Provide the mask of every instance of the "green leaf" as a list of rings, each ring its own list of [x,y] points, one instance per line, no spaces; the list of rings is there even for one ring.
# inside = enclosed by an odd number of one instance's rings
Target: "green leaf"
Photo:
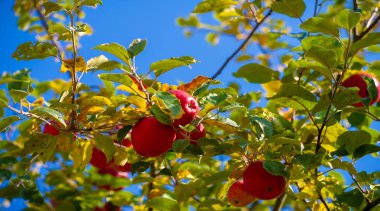
[[[204,0],[196,6],[196,7],[193,11],[193,13],[206,13],[211,11],[230,7],[237,4],[235,1],[231,0]]]
[[[10,125],[14,122],[18,121],[19,119],[20,121],[20,117],[16,116],[8,116],[10,117],[6,117],[0,120],[0,132],[2,132]]]
[[[135,41],[134,39],[130,45],[129,44],[128,52],[130,57],[134,57],[136,56],[144,50],[146,46],[147,42],[145,39],[135,39]]]
[[[180,208],[176,200],[167,198],[160,197],[156,197],[156,198],[151,199],[147,202],[147,206],[151,208],[156,209],[162,211],[176,211],[180,210]]]
[[[87,70],[95,71],[98,70],[102,70],[111,71],[116,69],[120,69],[125,71],[130,72],[130,69],[126,66],[116,61],[109,60],[108,58],[103,55],[99,55],[101,56],[90,58],[87,62]]]
[[[91,160],[94,146],[90,141],[80,139],[75,142],[77,142],[74,147],[74,149],[70,150],[70,156],[73,161],[73,168],[76,169],[84,169],[90,161]]]
[[[305,52],[305,57],[307,58],[311,58],[319,62],[329,68],[332,68],[336,66],[337,60],[337,56],[335,52],[335,51],[318,46],[314,46],[309,49],[309,50]]]
[[[46,162],[51,158],[55,151],[57,144],[57,137],[46,134],[35,134],[31,136],[29,140],[25,142],[23,152],[24,155],[28,154],[37,153],[38,153],[44,162]]]
[[[34,107],[36,108],[29,112],[38,116],[53,120],[54,121],[61,124],[62,126],[66,127],[66,124],[64,120],[64,116],[62,114],[55,110],[47,107]]]
[[[171,124],[171,120],[170,116],[160,109],[160,107],[159,107],[155,104],[153,104],[150,110],[152,114],[156,117],[158,121],[164,124],[168,124],[167,125]]]
[[[179,139],[180,140],[175,140],[173,144],[172,148],[174,152],[181,152],[186,149],[187,145],[188,147],[190,143],[189,140],[185,140]]]
[[[369,144],[371,141],[371,136],[368,132],[361,130],[357,131],[347,131],[343,133],[338,136],[337,141],[338,146],[340,146],[345,147],[345,148],[350,154],[354,154],[355,150],[362,145],[367,144]]]
[[[359,89],[357,87],[353,87],[351,88],[347,88],[342,91],[338,92],[335,96],[332,102],[334,106],[338,109],[341,109],[345,107],[361,101],[361,99],[358,94]]]
[[[179,67],[188,66],[192,64],[199,62],[192,57],[188,56],[181,56],[183,57],[178,57],[162,60],[155,62],[151,64],[150,69],[152,71],[154,71],[156,77],[157,77],[168,71]]]
[[[164,168],[159,171],[159,175],[163,175],[172,176],[171,170],[167,168]]]
[[[306,6],[303,0],[285,0],[281,1],[275,1],[271,6],[272,10],[278,13],[284,14],[290,17],[297,18],[301,18],[306,8]]]
[[[9,91],[9,93],[12,98],[14,102],[20,102],[21,99],[25,99],[29,94],[28,92],[21,90],[20,90],[13,89]]]
[[[100,149],[106,156],[107,160],[107,162],[111,161],[113,157],[116,152],[113,139],[108,136],[103,135],[101,134],[95,133],[94,136],[96,144],[96,148]]]
[[[21,197],[29,202],[38,206],[42,206],[44,202],[44,199],[41,193],[37,188],[36,186],[30,186],[32,187],[27,187],[22,189],[21,192]]]
[[[44,59],[48,57],[55,56],[58,54],[57,48],[52,44],[47,42],[37,42],[33,44],[32,42],[28,42],[22,44],[18,46],[16,50],[11,56],[17,60],[25,60],[40,59]]]
[[[278,77],[278,72],[277,72],[262,65],[255,63],[250,63],[252,64],[247,64],[243,66],[236,72],[233,75],[238,78],[243,78],[252,83],[256,83],[260,84],[269,82],[275,78]]]
[[[349,9],[344,9],[339,12],[336,17],[336,22],[339,26],[349,30],[354,28],[358,23],[359,22],[361,17],[361,13],[359,12],[355,12]]]
[[[285,170],[285,165],[280,162],[276,161],[266,160],[264,163],[263,167],[267,170],[270,174],[278,176],[282,176],[287,177],[287,172]]]
[[[87,98],[85,98],[82,100],[80,105],[84,107],[89,106],[106,106],[108,107],[112,105],[112,104],[111,100],[106,97],[102,96],[91,96]]]
[[[7,156],[5,157],[1,157],[0,160],[0,165],[3,164],[12,164],[18,162],[16,158],[15,157]]]
[[[7,96],[6,95],[5,90],[0,90],[0,107],[6,107],[8,105],[9,101]]]
[[[321,161],[321,156],[320,156],[313,154],[298,154],[294,156],[293,161],[294,164],[300,164],[304,168],[304,172],[306,173],[311,169],[315,168],[319,166]]]
[[[292,108],[299,110],[305,110],[305,108],[309,110],[310,110],[317,104],[317,100],[315,96],[310,92],[299,85],[286,83],[281,86],[281,87],[279,91],[274,97],[268,99],[271,101],[280,105]]]
[[[132,128],[132,126],[131,125],[127,125],[125,126],[119,130],[118,129],[117,135],[117,139],[119,143],[122,142],[123,139],[125,139],[125,137]]]
[[[133,176],[136,172],[143,172],[147,170],[151,165],[151,163],[147,162],[135,162],[137,163],[133,163],[131,167],[131,170]]]
[[[55,12],[59,11],[63,9],[59,4],[52,2],[46,2],[42,4],[44,5],[43,6],[45,9],[45,13],[44,15],[46,16],[51,13],[54,12]]]
[[[102,5],[102,0],[84,0],[78,5],[83,6],[96,7],[98,3],[99,4]]]
[[[326,34],[336,36],[334,37],[339,37],[339,30],[338,28],[332,21],[325,18],[319,17],[312,17],[307,20],[300,25],[301,28],[309,32],[316,33],[318,32]]]
[[[127,49],[123,46],[117,43],[105,43],[107,44],[102,44],[97,46],[91,49],[99,50],[110,53],[111,54],[122,60],[124,62],[129,65],[130,64],[130,60],[129,55]]]
[[[12,174],[12,172],[6,169],[0,169],[0,177],[2,180],[6,179],[4,180],[9,180],[11,178]]]
[[[115,82],[128,86],[131,86],[133,82],[131,78],[128,75],[124,74],[111,74],[106,73],[102,74],[99,74],[98,77],[103,80]]]
[[[259,140],[263,140],[265,138],[270,138],[273,134],[273,126],[271,122],[264,118],[256,116],[250,116],[249,118],[251,123],[255,126],[256,131],[256,135],[257,135]]]
[[[331,80],[332,78],[332,76],[328,68],[324,65],[319,62],[313,61],[302,60],[298,60],[294,62],[299,68],[301,68],[312,69],[318,72],[327,78]]]
[[[362,39],[356,42],[352,45],[350,50],[351,56],[355,55],[358,51],[362,49],[373,45],[377,45],[380,44],[380,32],[375,32],[369,34]]]
[[[353,190],[347,192],[343,192],[342,194],[337,195],[337,197],[338,201],[347,205],[351,207],[360,208],[361,204],[363,203],[364,197],[362,193],[357,189],[353,189]]]
[[[357,160],[358,159],[368,154],[375,153],[380,151],[380,147],[376,145],[370,144],[365,144],[360,146],[355,150],[353,158]]]
[[[170,111],[170,116],[173,118],[171,119],[176,119],[182,116],[183,112],[180,102],[176,97],[168,92],[163,92],[159,91],[155,93],[155,96],[163,102],[168,110]]]

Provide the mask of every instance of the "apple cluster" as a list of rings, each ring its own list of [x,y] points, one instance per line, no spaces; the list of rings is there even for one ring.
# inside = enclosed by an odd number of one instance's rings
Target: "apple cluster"
[[[203,125],[199,123],[194,130],[189,133],[187,133],[179,127],[182,126],[186,126],[194,120],[199,111],[199,107],[195,98],[186,92],[181,90],[170,90],[169,92],[178,99],[184,113],[170,125],[163,124],[154,117],[145,117],[141,119],[133,126],[131,134],[131,140],[134,150],[140,155],[146,157],[156,157],[162,155],[172,148],[174,141],[180,139],[189,139],[191,144],[196,145],[198,139],[205,137],[206,133]]]
[[[284,176],[278,175],[280,176],[270,174],[264,167],[264,161],[255,161],[250,163],[246,169],[243,174],[243,180],[238,180],[232,185],[230,187],[227,194],[227,197],[230,204],[236,207],[242,207],[246,206],[252,202],[257,199],[266,200],[270,200],[278,197],[285,191],[286,185],[286,180]]]

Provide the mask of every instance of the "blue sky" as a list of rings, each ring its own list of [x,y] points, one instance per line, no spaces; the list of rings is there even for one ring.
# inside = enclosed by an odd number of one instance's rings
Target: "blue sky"
[[[201,62],[194,65],[192,69],[180,68],[163,75],[160,80],[168,83],[175,84],[179,81],[187,82],[199,75],[211,76],[225,60],[237,47],[241,42],[229,37],[222,37],[219,45],[213,46],[205,42],[205,32],[195,33],[193,37],[187,39],[183,34],[183,29],[175,25],[176,18],[188,15],[199,1],[169,0],[162,1],[152,0],[141,0],[137,1],[127,0],[119,1],[105,0],[103,5],[95,9],[87,9],[85,21],[94,28],[94,35],[81,38],[82,47],[79,51],[80,55],[87,59],[101,54],[101,52],[89,49],[99,44],[110,42],[117,42],[127,46],[135,38],[148,39],[148,44],[144,52],[138,56],[136,61],[139,69],[142,73],[148,70],[151,62],[167,58],[179,56],[192,56]],[[67,76],[59,72],[60,64],[49,58],[44,60],[34,60],[26,62],[22,61],[18,62],[10,57],[19,44],[28,41],[35,41],[35,35],[18,30],[17,25],[17,19],[13,13],[12,7],[13,1],[7,0],[0,0],[0,21],[2,25],[0,29],[0,56],[1,60],[0,71],[7,71],[12,72],[26,67],[32,70],[31,76],[41,81]],[[243,91],[261,88],[260,86],[249,84],[241,80],[234,79],[231,73],[236,71],[241,64],[236,64],[232,62],[218,79],[225,83],[235,81],[244,86]],[[363,170],[376,171],[380,170],[379,160],[368,156],[357,163],[359,171]],[[91,73],[83,76],[83,82],[97,85],[96,75]],[[280,15],[275,15],[289,21],[295,33],[299,30],[294,24],[299,24],[298,19],[290,19]],[[308,4],[308,8],[303,17],[305,21],[312,12],[312,7]],[[211,21],[209,15],[201,18]],[[373,126],[380,130],[380,123]],[[297,44],[296,40],[288,39],[293,43]],[[252,51],[258,51],[252,47]]]

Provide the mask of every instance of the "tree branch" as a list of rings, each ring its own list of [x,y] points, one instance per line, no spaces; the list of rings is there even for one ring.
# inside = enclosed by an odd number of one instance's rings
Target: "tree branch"
[[[375,200],[369,203],[367,203],[366,207],[364,207],[362,211],[369,211],[373,208],[377,206],[379,203],[380,205],[380,197],[376,199]]]
[[[315,17],[317,14],[318,0],[315,0],[314,11],[313,16]]]
[[[42,25],[48,36],[53,45],[57,48],[58,52],[58,58],[64,51],[62,45],[55,39],[53,35],[49,33],[49,25],[48,25],[46,17],[42,14],[41,8],[42,7],[38,6],[37,0],[33,0],[33,3],[35,8],[37,12],[37,14],[40,20]],[[61,59],[63,59],[62,57]]]
[[[214,79],[218,77],[222,72],[224,69],[229,63],[240,51],[248,42],[254,34],[261,24],[265,21],[267,17],[271,15],[272,11],[271,9],[264,17],[261,21],[256,24],[247,37],[239,47],[229,56],[218,70],[212,77],[212,79]]]
[[[277,198],[272,210],[273,211],[280,211],[283,206],[286,199],[287,195],[288,194],[284,193],[279,197]]]
[[[359,40],[365,36],[372,30],[373,30],[380,21],[380,14],[364,31],[359,35],[357,36],[356,40],[353,41],[357,41]]]

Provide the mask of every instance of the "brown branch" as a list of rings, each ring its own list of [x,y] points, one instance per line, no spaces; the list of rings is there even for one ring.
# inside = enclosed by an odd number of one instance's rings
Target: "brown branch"
[[[372,30],[373,30],[380,21],[380,15],[369,25],[370,26],[366,28],[361,34],[357,36],[356,40],[353,41],[357,41],[361,39],[365,36]]]
[[[64,51],[62,46],[54,37],[49,31],[49,25],[48,25],[46,17],[42,14],[42,11],[40,6],[38,6],[37,0],[33,0],[33,3],[35,8],[37,12],[37,14],[40,20],[42,25],[48,36],[52,44],[57,48],[58,52],[58,57],[60,57],[60,56]],[[62,57],[61,59],[63,59]]]
[[[259,27],[266,19],[266,18],[270,16],[272,12],[272,10],[269,10],[269,11],[259,23],[258,21],[247,37],[239,47],[228,57],[222,65],[212,77],[212,79],[216,79],[222,72],[224,69],[229,63],[240,51],[248,42],[254,34]]]
[[[369,211],[373,208],[377,206],[379,203],[380,205],[380,197],[379,197],[373,201],[369,203],[367,203],[366,207],[364,207],[362,211]]]
[[[284,193],[279,197],[277,198],[272,210],[273,211],[280,211],[282,208],[286,199],[287,195],[288,194]]]
[[[313,16],[315,17],[317,14],[318,0],[315,0],[314,11]]]

